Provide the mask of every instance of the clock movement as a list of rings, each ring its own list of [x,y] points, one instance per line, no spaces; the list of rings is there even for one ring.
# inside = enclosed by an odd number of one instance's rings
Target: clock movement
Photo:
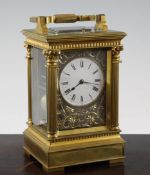
[[[24,150],[26,155],[33,157],[42,164],[43,169],[50,171],[54,171],[63,170],[65,167],[75,165],[101,161],[108,161],[111,166],[119,163],[123,163],[124,159],[124,141],[120,135],[120,131],[118,121],[118,93],[120,52],[123,48],[121,40],[127,35],[123,32],[108,30],[105,14],[94,15],[90,15],[58,14],[60,15],[48,16],[31,17],[30,21],[36,23],[36,29],[27,29],[22,32],[26,36],[25,45],[27,52],[28,82],[28,127],[24,133]],[[94,21],[97,23],[92,27],[83,26],[75,27],[47,27],[48,23],[73,23],[79,21]]]

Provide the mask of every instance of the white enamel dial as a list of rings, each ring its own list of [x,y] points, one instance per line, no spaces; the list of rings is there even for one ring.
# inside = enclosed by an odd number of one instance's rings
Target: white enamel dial
[[[60,91],[64,99],[70,104],[74,106],[83,106],[88,104],[92,102],[97,98],[101,91],[103,87],[104,83],[104,78],[102,72],[99,67],[95,62],[90,59],[86,58],[78,58],[71,61],[65,66],[60,75],[59,85],[60,87]]]

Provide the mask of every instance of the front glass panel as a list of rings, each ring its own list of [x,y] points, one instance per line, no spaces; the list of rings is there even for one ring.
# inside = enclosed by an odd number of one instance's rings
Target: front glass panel
[[[59,80],[58,109],[58,130],[66,130],[71,129],[93,127],[98,126],[102,126],[106,125],[106,61],[107,49],[84,49],[80,50],[65,51],[61,53],[60,59]]]
[[[33,124],[39,126],[41,127],[39,128],[46,128],[47,120],[46,94],[46,74],[45,61],[44,56],[41,49],[36,48],[32,48],[31,51],[31,74],[32,98],[32,116]]]

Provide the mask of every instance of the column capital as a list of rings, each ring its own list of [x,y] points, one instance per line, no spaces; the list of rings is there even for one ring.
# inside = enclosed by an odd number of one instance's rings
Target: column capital
[[[121,53],[119,52],[123,50],[123,46],[121,45],[119,46],[113,47],[112,50],[112,63],[121,63],[120,56],[119,54]]]
[[[27,51],[26,55],[26,59],[31,59],[31,46],[27,44],[25,44],[24,47],[25,47]]]
[[[60,50],[53,51],[51,50],[43,50],[43,53],[46,59],[46,66],[49,67],[58,67],[59,58],[60,52],[61,54]]]

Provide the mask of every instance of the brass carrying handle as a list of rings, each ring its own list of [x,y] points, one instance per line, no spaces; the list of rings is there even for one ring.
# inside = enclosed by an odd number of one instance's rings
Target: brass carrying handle
[[[30,18],[30,22],[37,23],[36,31],[39,33],[43,33],[47,34],[48,32],[47,24],[52,23],[74,23],[78,21],[96,21],[95,29],[98,30],[107,31],[108,29],[107,23],[106,20],[106,16],[104,14],[92,15],[83,15],[67,14],[55,14],[57,15],[50,16],[46,16],[32,17]]]

